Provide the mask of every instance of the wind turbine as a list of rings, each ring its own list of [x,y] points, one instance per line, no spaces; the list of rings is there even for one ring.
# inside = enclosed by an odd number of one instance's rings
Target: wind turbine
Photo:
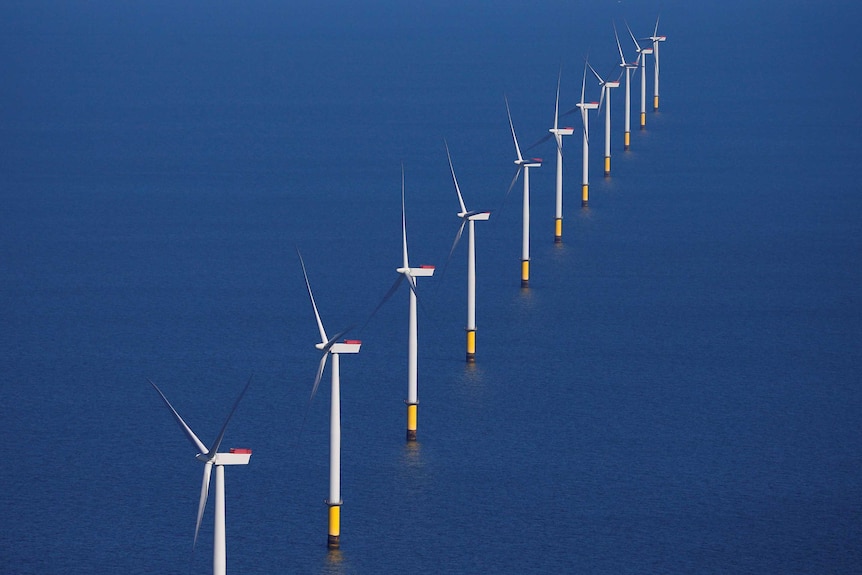
[[[329,549],[337,549],[340,545],[340,508],[342,504],[340,492],[340,462],[341,448],[339,354],[359,354],[361,344],[360,340],[350,340],[338,341],[348,330],[343,330],[330,339],[326,333],[313,296],[302,256],[297,249],[309,297],[311,302],[322,341],[314,346],[323,352],[319,365],[309,401],[313,399],[322,377],[328,357],[332,356],[330,407],[330,464],[329,497],[327,501],[329,522],[328,545]]]
[[[608,81],[603,79],[587,61],[587,64],[594,75],[597,79],[601,87],[600,106],[604,103],[605,107],[605,136],[604,159],[604,176],[610,176],[610,166],[611,154],[610,140],[611,136],[610,125],[611,99],[611,94],[610,90],[614,88],[618,88],[620,84],[619,79],[615,81]],[[605,102],[605,96],[607,99]]]
[[[218,452],[228,424],[251,382],[251,376],[236,400],[211,448],[205,446],[181,417],[162,392],[152,381],[148,380],[170,410],[181,429],[198,453],[195,458],[204,464],[204,471],[197,516],[193,546],[195,546],[208,496],[212,469],[215,467],[216,474],[215,487],[215,506],[213,550],[213,575],[224,575],[226,571],[225,501],[224,465],[248,465],[252,451],[248,449],[231,449],[227,452]]]
[[[561,71],[558,77],[556,96],[554,123],[553,128],[549,129],[550,134],[555,138],[557,150],[556,157],[556,193],[555,216],[555,243],[560,243],[562,240],[562,181],[563,177],[562,152],[562,136],[573,135],[574,131],[572,127],[558,128],[559,110],[559,100]]]
[[[575,111],[575,109],[580,109],[583,126],[583,139],[582,186],[582,207],[588,207],[589,193],[589,119],[588,112],[599,108],[599,102],[585,102],[585,83],[586,77],[587,65],[585,62],[584,73],[582,83],[582,89],[580,102],[573,109],[566,113],[567,115]]]
[[[530,199],[529,172],[530,168],[541,168],[542,159],[538,158],[524,159],[521,153],[515,133],[507,99],[506,100],[506,108],[517,156],[514,162],[518,167],[506,195],[511,191],[522,170],[524,174],[523,183],[523,192],[522,211],[523,215],[522,234],[521,282],[521,288],[528,287],[529,281],[530,241],[529,235],[530,227]]]
[[[659,43],[667,40],[666,36],[662,35],[658,35],[658,31],[659,17],[657,17],[656,23],[653,35],[647,39],[652,40],[654,59],[654,111],[659,110]]]
[[[476,289],[475,239],[474,226],[475,221],[485,221],[489,219],[490,211],[467,211],[455,174],[448,146],[445,141],[447,156],[454,185],[456,190],[461,211],[456,215],[462,220],[449,254],[450,259],[458,243],[466,226],[468,230],[468,252],[467,291],[466,360],[469,364],[475,361],[476,328],[475,293]]]
[[[432,277],[435,270],[434,266],[424,265],[417,268],[410,268],[408,254],[406,227],[404,174],[402,165],[402,187],[401,191],[402,207],[402,241],[403,265],[395,271],[401,275],[391,291],[397,288],[401,281],[406,279],[410,288],[409,303],[408,342],[408,396],[406,401],[407,407],[407,430],[406,437],[407,441],[415,441],[417,432],[418,400],[418,334],[417,311],[416,277]]]
[[[636,50],[639,55],[638,59],[640,63],[641,83],[640,110],[640,128],[644,130],[646,121],[646,87],[645,64],[645,60],[644,56],[653,54],[653,49],[650,47],[641,47],[628,25],[626,24],[629,33],[636,47]]]
[[[626,80],[625,95],[625,113],[624,150],[630,149],[630,130],[631,100],[630,82],[632,70],[636,70],[639,64],[640,53],[635,61],[630,63],[625,60],[614,22],[614,28],[615,38],[617,43],[620,56],[620,66],[625,69]]]

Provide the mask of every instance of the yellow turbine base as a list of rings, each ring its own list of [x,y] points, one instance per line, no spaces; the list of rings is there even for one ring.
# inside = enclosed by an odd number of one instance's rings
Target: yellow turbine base
[[[555,218],[555,243],[560,243],[562,236],[562,218]]]
[[[640,115],[640,127],[643,129],[645,127],[646,121],[646,116],[645,112],[641,112]]]
[[[521,265],[521,283],[522,287],[526,287],[529,282],[529,260],[522,260]]]
[[[418,404],[408,404],[407,417],[407,441],[415,441],[416,437],[418,414]]]
[[[583,184],[582,187],[582,207],[586,207],[588,205],[589,195],[589,185],[587,184]]]
[[[340,544],[340,504],[333,504],[329,506],[329,523],[328,546],[330,548],[339,548]]]
[[[660,96],[656,95],[654,97],[654,109],[656,112],[659,108],[659,97]]]
[[[475,360],[476,338],[476,334],[475,330],[467,330],[467,347],[466,360],[469,362],[474,362]]]
[[[631,132],[627,131],[624,134],[624,150],[628,150],[630,146],[630,133]]]
[[[604,159],[604,172],[605,176],[611,175],[610,174],[610,166],[611,160],[610,156],[606,156]]]

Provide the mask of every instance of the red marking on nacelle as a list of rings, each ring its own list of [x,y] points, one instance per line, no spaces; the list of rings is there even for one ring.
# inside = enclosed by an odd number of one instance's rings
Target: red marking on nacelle
[[[421,265],[420,268],[423,269],[435,269],[435,266],[433,265]]]
[[[229,451],[230,453],[241,454],[251,454],[253,450],[246,448],[230,448]]]
[[[361,340],[349,339],[345,339],[343,342],[343,343],[348,344],[361,344]]]

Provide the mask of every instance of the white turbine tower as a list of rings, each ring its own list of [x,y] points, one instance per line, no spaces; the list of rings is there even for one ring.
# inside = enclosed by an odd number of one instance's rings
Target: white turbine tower
[[[215,467],[216,474],[215,485],[215,505],[213,551],[213,575],[224,575],[226,571],[225,489],[224,482],[224,465],[247,465],[251,455],[251,449],[232,449],[228,452],[218,452],[228,424],[252,381],[250,377],[249,380],[236,400],[211,448],[205,446],[181,417],[155,383],[148,380],[171,412],[184,434],[198,452],[196,459],[204,464],[204,469],[195,530],[193,546],[195,546],[208,497],[212,469]]]
[[[647,39],[652,40],[654,59],[654,111],[659,110],[659,43],[667,40],[666,36],[658,34],[659,17],[657,17],[656,23],[653,35]]]
[[[397,288],[401,281],[406,279],[410,290],[409,299],[408,344],[408,396],[406,401],[407,407],[407,441],[415,441],[417,432],[418,402],[418,329],[417,312],[416,277],[432,277],[435,270],[434,266],[424,265],[417,268],[411,268],[409,264],[407,243],[404,174],[402,165],[402,187],[401,191],[402,209],[402,248],[403,256],[402,267],[396,269],[400,276],[390,292]]]
[[[628,25],[626,24],[629,33],[636,47],[636,50],[639,55],[638,59],[640,64],[641,83],[640,106],[640,128],[644,130],[646,121],[646,85],[645,62],[645,56],[653,54],[653,49],[650,47],[641,47]]]
[[[563,176],[562,137],[574,134],[574,129],[570,127],[558,128],[559,112],[559,100],[561,71],[558,77],[558,81],[556,94],[554,123],[553,128],[549,129],[550,134],[554,137],[556,144],[556,158],[555,221],[555,243],[560,243],[562,240],[563,188],[562,182]]]
[[[311,302],[322,342],[314,346],[323,352],[319,365],[309,401],[313,399],[322,377],[328,357],[332,356],[330,407],[330,463],[329,496],[327,502],[329,514],[328,548],[337,549],[340,545],[340,508],[342,504],[340,484],[341,480],[340,459],[341,454],[340,389],[339,354],[359,354],[361,344],[360,340],[350,340],[338,341],[349,329],[336,334],[332,339],[328,338],[321,320],[312,292],[302,256],[297,249],[308,293]]]
[[[583,143],[582,166],[582,207],[588,207],[589,193],[589,110],[594,110],[599,108],[599,102],[585,102],[585,85],[587,66],[585,63],[582,85],[581,99],[574,109],[570,110],[567,114],[571,113],[576,109],[580,109],[583,126]]]
[[[530,168],[541,168],[542,159],[538,158],[523,159],[515,133],[507,98],[506,100],[507,113],[517,157],[514,161],[517,167],[516,172],[507,191],[507,195],[514,185],[522,170],[524,174],[523,184],[522,215],[523,213],[521,264],[521,287],[529,287],[530,235],[530,197],[529,174]]]
[[[462,235],[465,225],[468,230],[468,257],[467,280],[467,290],[466,361],[470,363],[475,362],[476,338],[476,309],[475,302],[476,280],[475,241],[474,225],[475,221],[485,221],[489,219],[491,213],[487,211],[467,211],[455,174],[447,143],[446,145],[447,157],[449,162],[450,170],[459,201],[460,211],[457,215],[462,221],[450,251],[449,257],[450,259]]]
[[[633,70],[636,70],[639,64],[640,54],[635,61],[630,63],[626,61],[623,53],[616,28],[614,23],[614,32],[620,56],[620,66],[624,68],[626,77],[625,96],[624,150],[630,149],[630,134],[631,130],[630,126],[631,108],[631,74]]]
[[[611,151],[610,141],[611,137],[610,124],[611,102],[611,89],[618,88],[620,84],[619,79],[615,81],[604,80],[595,70],[587,61],[587,64],[597,79],[601,87],[600,106],[604,104],[605,108],[605,135],[604,158],[604,176],[610,176]]]

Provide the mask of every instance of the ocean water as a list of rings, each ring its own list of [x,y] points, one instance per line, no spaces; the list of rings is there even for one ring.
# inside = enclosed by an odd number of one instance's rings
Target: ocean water
[[[205,444],[212,441],[246,379],[254,381],[231,423],[223,446],[253,448],[250,465],[226,469],[228,570],[243,573],[858,573],[862,568],[862,208],[857,172],[862,116],[854,93],[862,45],[854,25],[862,13],[853,3],[636,2],[440,3],[416,7],[393,3],[64,3],[43,1],[0,6],[0,423],[7,453],[1,466],[0,574],[211,572],[212,501],[192,551],[201,466],[146,379],[155,380]],[[634,85],[632,150],[622,151],[623,90],[612,93],[612,177],[601,175],[602,120],[591,118],[590,207],[580,208],[580,140],[565,139],[564,242],[553,244],[554,145],[536,148],[546,165],[532,172],[531,286],[520,285],[520,185],[502,202],[514,170],[505,94],[522,147],[542,137],[551,123],[557,77],[562,65],[561,107],[568,111],[579,99],[584,55],[602,74],[614,75],[618,63],[612,21],[620,28],[623,50],[632,52],[623,21],[640,37],[649,35],[661,13],[661,111],[651,111],[652,75],[648,74],[647,129],[638,130],[639,77]],[[436,264],[436,277],[420,280],[419,442],[405,444],[407,293],[403,288],[354,336],[364,341],[360,355],[342,357],[342,544],[339,552],[326,549],[328,478],[328,374],[309,407],[319,339],[295,249],[300,247],[327,331],[363,323],[392,283],[400,260],[400,166],[404,165],[410,262]],[[447,140],[467,207],[493,210],[490,222],[477,222],[477,362],[464,364],[466,240],[446,262],[459,221],[443,140]],[[587,78],[587,97],[598,100],[598,86]],[[563,120],[580,129],[577,114]]]

